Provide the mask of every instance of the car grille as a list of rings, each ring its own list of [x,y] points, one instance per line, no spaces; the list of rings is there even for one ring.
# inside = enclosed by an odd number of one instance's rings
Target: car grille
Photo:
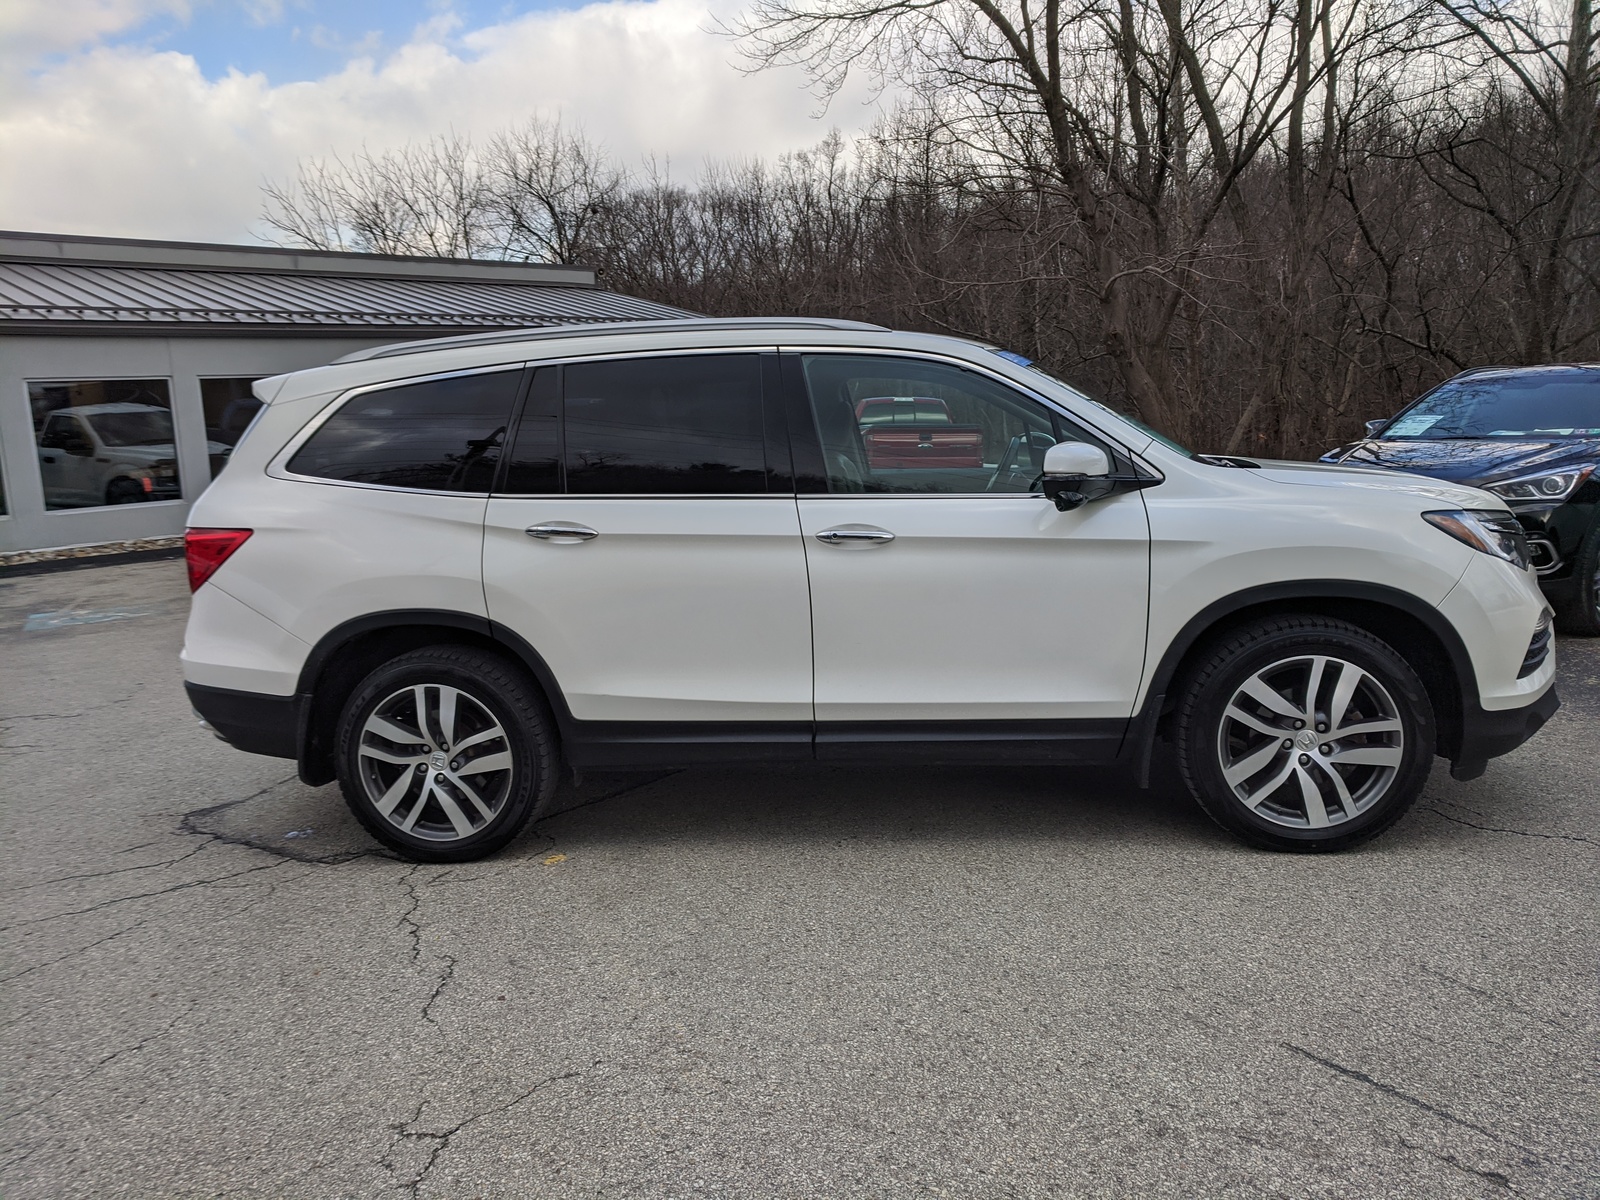
[[[1542,666],[1549,654],[1553,638],[1553,628],[1550,614],[1547,612],[1541,619],[1527,650],[1518,678],[1525,678],[1536,671]]]

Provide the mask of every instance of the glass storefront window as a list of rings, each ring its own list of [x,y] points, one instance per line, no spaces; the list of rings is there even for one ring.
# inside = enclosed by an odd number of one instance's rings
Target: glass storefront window
[[[213,479],[226,463],[229,455],[261,406],[252,391],[252,384],[262,376],[230,378],[203,378],[199,380],[207,437],[211,472]]]
[[[50,510],[181,499],[182,492],[177,463],[169,381],[133,379],[29,383],[28,388],[46,506]]]

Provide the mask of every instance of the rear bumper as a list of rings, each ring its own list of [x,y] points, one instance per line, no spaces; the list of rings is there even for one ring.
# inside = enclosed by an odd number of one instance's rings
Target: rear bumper
[[[185,688],[194,710],[219,737],[237,749],[263,755],[293,759],[297,758],[303,696],[276,696],[201,685],[186,681]]]
[[[1476,703],[1470,703],[1464,713],[1460,749],[1451,766],[1451,775],[1458,780],[1471,780],[1483,774],[1488,760],[1511,752],[1531,738],[1561,706],[1559,698],[1553,685],[1530,705],[1504,710],[1486,710]]]

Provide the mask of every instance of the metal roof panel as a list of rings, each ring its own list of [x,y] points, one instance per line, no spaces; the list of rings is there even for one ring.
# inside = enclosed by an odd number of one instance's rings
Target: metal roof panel
[[[102,324],[223,325],[286,328],[304,327],[483,328],[673,318],[695,315],[684,310],[602,290],[512,282],[447,279],[429,280],[115,266],[38,262],[0,262],[0,329],[17,322],[78,327]]]

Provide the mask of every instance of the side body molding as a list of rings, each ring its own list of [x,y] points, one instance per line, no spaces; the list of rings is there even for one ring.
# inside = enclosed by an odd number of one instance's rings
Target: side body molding
[[[354,640],[388,630],[449,628],[503,647],[522,663],[543,689],[574,767],[636,767],[734,761],[795,761],[821,757],[878,761],[920,759],[930,751],[930,740],[949,740],[950,729],[875,728],[784,722],[659,724],[578,721],[572,716],[559,683],[541,654],[515,631],[482,616],[445,610],[396,610],[362,616],[336,627],[318,641],[302,669],[297,688],[298,727],[296,745],[302,780],[319,785],[333,779],[332,748],[326,737],[349,690],[318,688],[331,661]],[[1128,722],[1048,722],[1061,728],[1018,730],[1013,722],[958,723],[965,748],[956,758],[966,761],[1118,761],[1132,767],[1141,786],[1147,786],[1151,757],[1166,704],[1188,656],[1208,634],[1257,613],[1302,611],[1344,617],[1370,628],[1375,614],[1403,627],[1421,625],[1444,653],[1429,679],[1430,653],[1404,643],[1395,647],[1417,666],[1439,706],[1440,752],[1452,760],[1478,757],[1462,740],[1473,736],[1480,721],[1476,676],[1463,642],[1441,613],[1414,595],[1382,585],[1346,580],[1301,580],[1252,587],[1219,599],[1195,614],[1162,652],[1139,709]]]
[[[619,722],[578,720],[572,715],[560,685],[543,656],[515,631],[482,616],[443,610],[395,610],[360,617],[336,627],[319,640],[303,667],[292,703],[297,725],[293,744],[303,782],[316,786],[335,778],[331,733],[339,711],[358,680],[385,658],[431,641],[428,630],[457,630],[474,641],[497,644],[522,663],[544,691],[563,741],[567,763],[576,768],[640,769],[726,763],[833,761],[944,763],[1108,763],[1114,760],[1128,725],[1126,719],[1057,721],[967,721],[914,723],[710,722]],[[340,657],[357,639],[370,639],[351,659]]]

